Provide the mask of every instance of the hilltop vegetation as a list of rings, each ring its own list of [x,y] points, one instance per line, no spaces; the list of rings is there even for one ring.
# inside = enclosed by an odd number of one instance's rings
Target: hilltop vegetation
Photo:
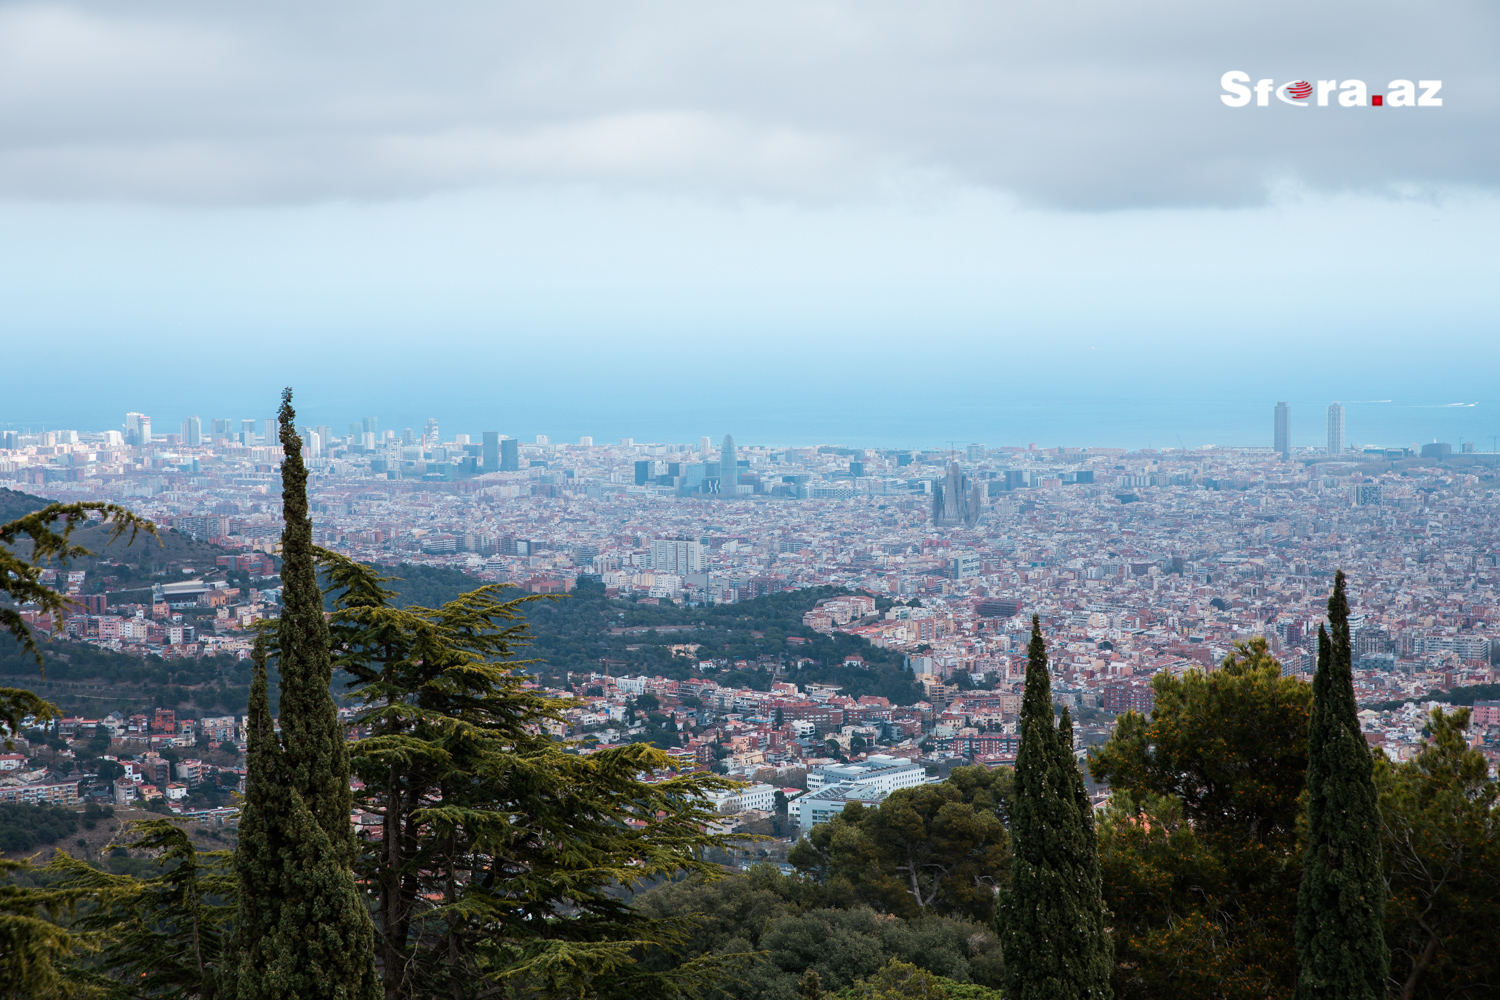
[[[5,683],[33,690],[68,712],[96,716],[114,711],[137,712],[160,706],[195,710],[200,714],[234,714],[243,712],[248,697],[249,663],[230,656],[219,656],[165,660],[158,656],[136,657],[80,642],[39,642],[46,670],[39,670],[36,660],[11,638],[0,636],[0,676]]]
[[[66,568],[98,574],[103,564],[111,564],[110,573],[126,585],[139,579],[141,586],[148,587],[152,574],[177,571],[188,566],[196,572],[214,569],[218,556],[231,553],[227,549],[160,525],[157,538],[143,537],[130,544],[125,537],[110,541],[110,527],[97,521],[78,528],[71,539],[95,554],[71,559]],[[0,523],[8,522],[49,505],[54,501],[22,492],[0,488]],[[29,540],[22,539],[15,547],[16,554],[25,558],[31,552]],[[90,580],[89,592],[98,590],[98,580]]]
[[[51,844],[76,832],[78,828],[78,812],[67,807],[45,804],[28,804],[6,803],[0,805],[0,853],[25,852],[39,846]]]
[[[568,673],[603,672],[606,659],[613,674],[649,674],[680,680],[697,675],[696,659],[746,660],[747,669],[721,671],[711,676],[723,685],[768,690],[774,667],[784,668],[786,680],[840,685],[846,694],[883,696],[898,704],[909,704],[921,696],[900,652],[878,648],[862,638],[841,633],[822,635],[801,622],[803,615],[821,600],[850,592],[842,588],[817,587],[773,594],[735,604],[693,608],[609,598],[597,577],[581,576],[571,594],[530,601],[521,608],[533,634],[519,655],[536,661],[528,669],[561,687]],[[437,607],[484,583],[477,578],[454,569],[405,565],[376,567],[384,574],[400,578],[385,584],[397,594],[392,604]],[[675,656],[669,647],[686,643],[701,646],[694,658]],[[861,669],[842,666],[848,656],[859,656],[867,665]],[[801,657],[815,662],[798,670],[794,662]],[[515,596],[515,589],[507,589],[502,596]]]

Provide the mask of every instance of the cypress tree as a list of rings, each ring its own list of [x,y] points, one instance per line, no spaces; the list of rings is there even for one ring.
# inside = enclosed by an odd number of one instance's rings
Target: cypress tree
[[[1008,1000],[1108,1000],[1111,996],[1112,947],[1105,929],[1105,914],[1092,810],[1072,750],[1072,722],[1065,710],[1060,725],[1054,725],[1048,665],[1038,617],[1034,615],[1020,725],[1021,740],[1016,763],[1011,830],[1013,849],[1011,888],[1002,896],[996,922],[1005,957],[1005,994]]]
[[[283,486],[283,611],[274,634],[280,680],[280,739],[273,730],[268,706],[264,640],[258,642],[250,708],[246,791],[235,867],[239,882],[238,961],[234,987],[239,1000],[373,1000],[380,992],[374,969],[373,925],[351,871],[357,848],[349,818],[352,807],[349,756],[330,691],[331,669],[328,626],[324,617],[306,495],[306,472],[288,388],[279,411]]]
[[[236,966],[230,977],[229,992],[236,993],[238,966],[243,965],[253,970],[267,968],[271,961],[270,951],[275,947],[274,934],[283,895],[276,846],[280,831],[272,829],[283,809],[283,784],[277,772],[280,757],[268,703],[265,634],[256,637],[252,656],[253,670],[247,713],[246,789],[241,807],[238,841],[233,860],[238,885],[235,936],[237,945]],[[237,992],[247,998],[262,996],[264,992],[248,987]]]
[[[1382,877],[1381,827],[1373,775],[1373,758],[1359,726],[1352,680],[1352,663],[1345,575],[1339,570],[1328,606],[1328,629],[1319,628],[1318,668],[1314,680],[1314,704],[1309,726],[1307,837],[1295,932],[1300,969],[1296,993],[1298,1000],[1377,1000],[1385,995],[1389,956],[1383,935],[1385,887]]]

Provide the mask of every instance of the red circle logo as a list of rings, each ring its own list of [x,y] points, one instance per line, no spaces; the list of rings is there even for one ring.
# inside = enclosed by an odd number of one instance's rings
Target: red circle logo
[[[1306,99],[1312,94],[1313,90],[1312,84],[1306,81],[1301,81],[1288,85],[1287,94],[1294,99]]]

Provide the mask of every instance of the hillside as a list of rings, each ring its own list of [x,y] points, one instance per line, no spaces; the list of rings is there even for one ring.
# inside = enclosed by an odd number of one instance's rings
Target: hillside
[[[196,714],[242,714],[248,702],[250,663],[227,656],[166,660],[154,656],[141,658],[78,642],[40,642],[44,669],[9,636],[0,636],[0,685],[28,688],[71,714],[98,716],[114,711],[138,712],[157,707],[180,708]],[[272,684],[272,699],[277,696]]]
[[[774,594],[733,605],[691,608],[608,598],[597,578],[581,577],[574,591],[565,597],[530,600],[523,606],[534,640],[518,654],[537,661],[529,669],[561,686],[568,672],[603,671],[607,659],[612,674],[641,673],[684,679],[697,673],[691,660],[671,654],[670,645],[698,644],[698,657],[749,661],[750,669],[714,675],[723,684],[768,690],[774,668],[788,669],[800,657],[817,663],[784,675],[793,681],[838,684],[851,696],[871,694],[908,704],[921,696],[901,653],[877,648],[860,638],[840,633],[827,637],[802,624],[802,616],[822,599],[845,592],[828,586]],[[382,567],[384,573],[403,578],[386,585],[401,594],[395,603],[436,606],[484,583],[458,570],[405,565]],[[845,668],[842,661],[853,654],[867,662],[866,668]],[[769,661],[763,666],[755,666],[760,657]]]
[[[198,572],[213,568],[219,555],[229,554],[229,550],[205,541],[198,540],[169,528],[160,528],[156,540],[143,535],[130,545],[128,535],[110,543],[110,527],[98,522],[80,528],[73,534],[73,540],[96,554],[71,561],[69,568],[97,572],[101,563],[120,564],[111,568],[109,575],[117,577],[126,586],[109,589],[127,589],[133,579],[161,572],[176,573],[187,567]],[[47,506],[52,501],[19,491],[0,489],[0,524]],[[30,551],[30,541],[23,541],[16,546],[17,553],[24,556]],[[98,590],[97,581],[90,581],[89,591]]]
[[[1389,711],[1414,702],[1433,702],[1456,706],[1471,706],[1477,701],[1484,701],[1500,698],[1500,683],[1491,683],[1455,688],[1447,692],[1431,691],[1424,695],[1387,701],[1361,706],[1376,711]]]
[[[711,675],[722,684],[766,690],[779,669],[784,680],[837,684],[849,695],[882,695],[897,703],[911,703],[921,695],[899,652],[878,649],[859,637],[840,634],[824,636],[801,624],[802,615],[820,600],[842,592],[832,588],[815,588],[771,595],[732,605],[696,609],[607,598],[598,579],[584,576],[570,596],[529,600],[522,606],[534,639],[517,656],[535,661],[527,669],[562,687],[568,674],[603,670],[607,659],[611,674],[649,674],[684,679],[697,673],[693,660],[671,654],[670,645],[699,644],[698,657],[747,661],[750,668]],[[114,710],[137,712],[158,706],[178,708],[196,714],[243,713],[248,700],[249,662],[226,657],[179,660],[134,657],[78,642],[44,643],[45,676],[9,637],[0,637],[0,683],[31,689],[71,713],[100,716]],[[381,569],[397,578],[386,585],[397,592],[396,605],[437,606],[484,583],[458,570],[404,564]],[[864,659],[865,668],[845,668],[842,662],[852,654]],[[799,671],[793,665],[798,658],[814,661]],[[270,691],[275,702],[278,688],[273,677]],[[110,575],[128,576],[117,566]]]

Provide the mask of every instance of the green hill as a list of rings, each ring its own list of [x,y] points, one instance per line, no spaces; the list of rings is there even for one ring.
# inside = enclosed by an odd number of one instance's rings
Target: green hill
[[[176,573],[186,566],[197,572],[215,568],[217,556],[230,554],[230,550],[165,527],[159,528],[158,537],[140,536],[130,545],[128,535],[111,542],[109,527],[98,522],[78,528],[73,535],[74,541],[95,553],[93,557],[84,557],[71,561],[69,568],[97,572],[103,563],[122,564],[111,569],[109,575],[119,577],[127,584],[136,577],[146,577],[159,572]],[[18,491],[0,488],[0,523],[8,522],[49,505],[50,500]],[[17,554],[24,555],[30,552],[30,541],[22,541],[16,547]]]

